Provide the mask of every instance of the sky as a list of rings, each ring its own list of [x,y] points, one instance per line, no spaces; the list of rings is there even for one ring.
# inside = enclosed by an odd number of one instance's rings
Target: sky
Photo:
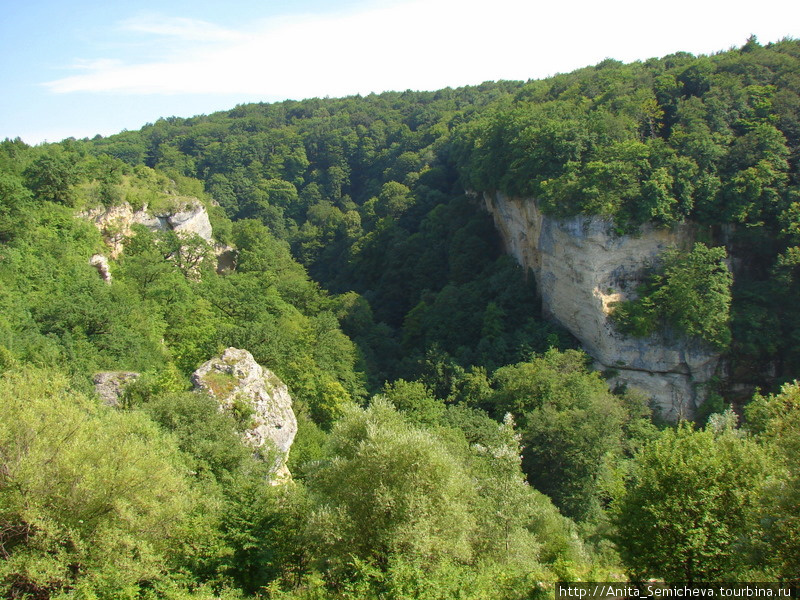
[[[212,0],[24,0],[0,0],[0,76],[4,85],[0,97],[0,139],[21,137],[29,145],[134,130],[165,116],[187,117],[229,109],[241,103],[342,96],[392,90],[432,90],[502,79],[536,79],[594,64],[608,58],[630,62],[682,51],[705,55],[743,45],[752,33],[763,44],[788,37],[800,39],[800,1],[796,0],[591,0]]]

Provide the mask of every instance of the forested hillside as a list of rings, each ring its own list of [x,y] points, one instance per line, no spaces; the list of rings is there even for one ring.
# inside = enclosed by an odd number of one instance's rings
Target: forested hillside
[[[556,580],[650,578],[678,581],[800,580],[800,492],[798,375],[800,371],[800,165],[800,43],[791,39],[762,47],[753,37],[741,48],[711,56],[676,55],[626,65],[613,60],[541,81],[485,83],[477,87],[245,105],[207,116],[166,119],[112,136],[30,147],[18,140],[0,142],[0,591],[9,598],[545,598]],[[702,238],[690,252],[667,251],[635,299],[614,307],[613,325],[632,337],[664,329],[722,351],[726,364],[695,423],[663,424],[637,389],[610,388],[566,330],[542,318],[535,280],[509,257],[475,194],[492,191],[526,199],[556,218],[580,214],[607,217],[619,234],[692,222]],[[221,411],[215,399],[190,391],[189,376],[200,364],[229,346],[245,349],[289,385],[299,430],[288,460],[294,482],[272,486],[268,467],[238,439],[247,415]],[[215,241],[134,225],[129,232],[97,228],[86,216],[91,208],[174,213],[190,201],[209,214]],[[115,409],[98,401],[91,380],[98,371],[140,372]],[[224,246],[236,256],[233,266],[217,269],[214,253]],[[104,278],[89,260],[107,256],[110,276]]]

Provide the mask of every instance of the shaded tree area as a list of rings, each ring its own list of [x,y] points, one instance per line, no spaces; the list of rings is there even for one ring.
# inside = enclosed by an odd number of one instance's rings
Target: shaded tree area
[[[797,112],[800,101],[797,41],[789,40],[762,46],[754,38],[740,48],[704,57],[683,53],[627,64],[609,59],[591,67],[537,81],[488,83],[464,88],[248,105],[207,116],[163,119],[138,131],[94,140],[88,152],[108,154],[130,165],[146,164],[174,178],[197,177],[232,219],[255,218],[267,226],[274,235],[289,242],[294,255],[325,288],[335,293],[356,292],[368,300],[376,326],[371,334],[358,337],[375,390],[385,378],[416,376],[420,371],[381,364],[366,338],[392,338],[382,349],[417,361],[431,350],[429,341],[415,330],[434,304],[457,303],[470,312],[443,330],[463,332],[462,340],[450,340],[436,347],[464,368],[483,359],[472,350],[480,344],[503,356],[488,367],[523,358],[520,349],[545,351],[541,340],[554,333],[509,318],[508,328],[531,334],[489,340],[475,331],[482,314],[504,314],[508,307],[491,291],[483,268],[499,254],[488,224],[461,196],[464,189],[483,191],[501,190],[517,197],[535,198],[545,212],[559,216],[581,214],[611,217],[618,232],[635,232],[643,222],[668,227],[688,220],[698,225],[708,246],[725,246],[736,267],[728,334],[709,334],[713,346],[728,347],[737,378],[768,386],[764,373],[777,371],[779,377],[790,378],[798,363],[797,320],[791,303],[800,139]]]
[[[527,353],[573,343],[564,332],[540,320],[534,285],[504,256],[490,219],[462,194],[450,155],[450,132],[485,107],[519,89],[521,82],[501,82],[435,92],[406,92],[335,99],[244,105],[227,112],[187,119],[165,119],[136,131],[92,141],[90,153],[114,157],[133,165],[148,165],[172,178],[197,177],[232,220],[252,219],[260,222],[276,237],[289,243],[293,254],[325,289],[342,296],[337,315],[345,331],[357,344],[373,392],[386,380],[432,375],[431,357],[459,368],[481,365],[490,369],[524,358]]]
[[[118,259],[111,261],[112,282],[105,282],[88,260],[95,254],[109,252],[97,227],[75,216],[74,210],[15,179],[15,170],[26,174],[42,152],[72,152],[70,143],[56,150],[18,147],[15,143],[4,142],[8,168],[6,239],[0,259],[1,304],[0,342],[9,360],[43,366],[58,365],[87,387],[93,373],[110,369],[160,373],[175,369],[186,378],[200,364],[229,345],[244,346],[289,383],[297,399],[322,422],[329,422],[341,404],[365,397],[364,374],[357,366],[358,350],[341,330],[334,312],[339,305],[310,279],[304,268],[292,258],[287,243],[276,239],[259,221],[242,220],[233,224],[223,215],[210,213],[217,233],[238,248],[238,268],[227,276],[215,273],[212,248],[198,236],[188,239],[169,231],[152,232],[138,225],[130,238],[111,233],[124,250]],[[144,166],[130,167],[112,160],[110,166],[119,170],[116,186],[122,200],[157,211],[184,197],[197,182],[172,180]],[[100,200],[94,195],[109,167],[103,159],[75,151],[73,158],[84,174],[69,190],[77,206],[85,208]],[[200,199],[208,202],[199,186]]]

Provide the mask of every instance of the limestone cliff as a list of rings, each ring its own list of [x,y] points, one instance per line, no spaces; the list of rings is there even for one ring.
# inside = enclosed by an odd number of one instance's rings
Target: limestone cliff
[[[234,268],[236,260],[236,252],[231,246],[215,242],[208,213],[203,205],[198,199],[190,197],[175,197],[169,208],[156,211],[151,211],[146,204],[141,208],[136,210],[127,202],[109,207],[101,206],[79,213],[78,216],[92,222],[100,231],[109,250],[110,257],[115,260],[122,253],[126,239],[134,234],[133,225],[142,225],[153,231],[173,231],[183,237],[197,235],[212,248],[216,257],[216,267],[218,272],[229,271]],[[90,261],[106,282],[111,282],[111,277],[107,260],[101,255],[94,255]]]
[[[108,371],[106,372],[99,372],[94,375],[93,381],[96,392],[105,405],[119,408],[126,386],[140,377],[140,373],[123,371]]]
[[[273,373],[259,365],[248,351],[235,348],[227,348],[221,356],[213,358],[199,367],[191,377],[196,389],[206,392],[218,400],[222,409],[241,412],[243,407],[250,415],[250,421],[243,434],[244,441],[261,454],[273,459],[274,484],[288,480],[291,476],[286,465],[289,451],[297,431],[297,423],[292,407],[292,401],[286,385]],[[268,452],[274,450],[274,456]]]
[[[172,230],[181,235],[189,235],[196,234],[208,243],[213,245],[212,229],[207,211],[196,198],[177,198],[172,208],[151,212],[146,205],[136,211],[127,201],[116,206],[92,208],[78,215],[88,220],[96,225],[103,235],[106,242],[109,247],[112,258],[117,258],[122,251],[125,238],[133,235],[133,225],[142,225],[153,231],[163,231]]]
[[[544,215],[533,200],[511,198],[498,192],[484,194],[483,198],[509,253],[524,267],[534,274],[541,299],[544,314],[560,323],[574,335],[602,369],[609,369],[619,374],[610,383],[620,382],[640,389],[653,399],[667,418],[690,417],[704,397],[706,384],[715,373],[720,356],[706,345],[680,339],[670,339],[663,335],[640,339],[620,335],[609,321],[610,304],[630,297],[641,282],[647,267],[666,249],[673,246],[689,247],[693,241],[693,230],[688,224],[669,229],[646,227],[637,236],[613,234],[610,221],[597,217],[578,216],[561,220]]]

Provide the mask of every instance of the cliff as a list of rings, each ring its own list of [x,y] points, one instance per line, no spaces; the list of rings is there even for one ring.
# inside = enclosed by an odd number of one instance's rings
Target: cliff
[[[133,235],[132,226],[142,225],[153,231],[165,231],[172,230],[184,236],[196,234],[209,244],[213,244],[212,229],[208,214],[201,202],[193,198],[176,199],[176,204],[168,210],[151,212],[146,205],[136,211],[127,201],[116,206],[92,208],[78,215],[95,224],[102,233],[111,253],[112,258],[117,258],[122,251],[125,238]]]
[[[109,207],[101,206],[79,213],[78,216],[92,222],[100,231],[109,250],[110,257],[115,260],[123,252],[125,239],[133,235],[133,225],[142,225],[153,231],[173,231],[182,237],[198,236],[212,248],[217,260],[216,268],[219,272],[232,269],[235,262],[235,250],[229,246],[215,242],[208,213],[203,205],[198,199],[190,197],[176,197],[170,208],[152,212],[146,204],[140,209],[134,209],[130,203],[126,202]],[[101,255],[94,255],[91,261],[105,281],[110,282],[111,278],[107,260]]]
[[[641,282],[647,269],[667,247],[690,247],[694,237],[691,225],[681,225],[669,230],[645,226],[637,236],[613,234],[610,221],[597,217],[578,216],[566,219],[557,219],[543,214],[533,200],[510,198],[498,192],[484,194],[483,199],[503,240],[507,252],[535,276],[544,315],[560,323],[580,341],[584,349],[596,360],[598,368],[616,373],[609,383],[621,383],[638,388],[651,397],[667,419],[690,418],[705,396],[707,384],[716,371],[720,356],[710,348],[697,342],[660,335],[639,339],[620,335],[608,319],[612,303],[629,298]]]

